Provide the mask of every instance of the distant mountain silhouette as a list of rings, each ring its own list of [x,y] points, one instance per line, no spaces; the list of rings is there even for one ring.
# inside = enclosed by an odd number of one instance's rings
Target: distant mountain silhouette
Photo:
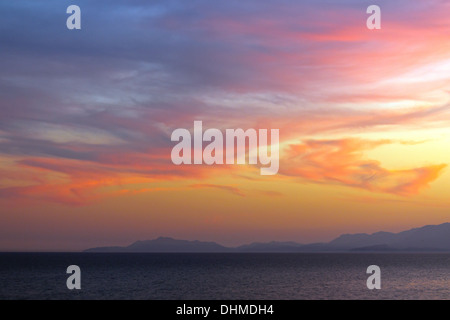
[[[385,246],[385,248],[389,250],[422,251],[450,251],[450,223],[446,223],[439,225],[430,225],[405,231],[399,233],[379,232],[370,235],[364,234],[343,235],[327,244],[339,249],[347,249],[364,248],[379,246]]]
[[[142,241],[138,241],[126,247],[101,247],[85,250],[85,252],[188,252],[196,253],[205,252],[338,252],[359,251],[363,252],[404,251],[450,251],[450,223],[445,223],[440,225],[430,225],[405,231],[399,233],[381,232],[370,234],[345,234],[327,243],[300,244],[293,242],[281,242],[253,243],[232,248],[223,246],[213,242],[209,242],[178,240],[170,238],[162,237],[152,240]]]
[[[85,250],[85,252],[227,252],[231,250],[214,242],[189,241],[185,240],[178,240],[166,237],[160,237],[154,240],[138,241],[126,247],[101,247]]]

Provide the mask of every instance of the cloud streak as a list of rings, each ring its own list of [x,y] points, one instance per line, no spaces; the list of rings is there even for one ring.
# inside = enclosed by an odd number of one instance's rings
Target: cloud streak
[[[304,180],[316,183],[335,184],[364,189],[369,191],[387,193],[405,196],[410,196],[416,194],[421,190],[426,187],[442,173],[447,164],[441,164],[401,170],[390,170],[382,167],[379,161],[364,158],[363,153],[364,151],[373,149],[381,145],[394,143],[388,140],[372,141],[351,138],[338,140],[308,140],[298,144],[293,144],[289,146],[287,153],[280,165],[280,173],[287,176],[303,178]]]

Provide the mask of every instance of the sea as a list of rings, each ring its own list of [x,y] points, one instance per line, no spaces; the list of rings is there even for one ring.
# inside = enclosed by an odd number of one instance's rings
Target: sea
[[[77,300],[122,299],[145,300],[321,300],[400,299],[404,300],[421,299],[450,299],[450,254],[439,253],[167,253],[0,253],[0,299]],[[69,290],[66,283],[69,276],[66,268],[71,265],[79,265],[81,289]],[[367,279],[372,275],[367,273],[367,268],[372,265],[380,266],[381,289],[367,289]]]

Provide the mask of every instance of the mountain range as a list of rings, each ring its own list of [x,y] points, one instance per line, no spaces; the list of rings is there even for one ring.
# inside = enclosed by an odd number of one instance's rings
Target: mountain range
[[[445,223],[438,225],[429,225],[397,233],[385,232],[378,232],[371,234],[360,233],[358,234],[344,234],[329,242],[323,243],[302,244],[294,242],[281,242],[253,243],[236,247],[226,247],[214,242],[210,242],[179,240],[166,237],[160,237],[153,240],[139,241],[135,242],[128,246],[124,247],[117,246],[113,247],[100,247],[87,249],[83,252],[153,252],[180,253],[184,252],[197,253],[215,252],[219,253],[224,252],[380,252],[450,252],[450,223]]]

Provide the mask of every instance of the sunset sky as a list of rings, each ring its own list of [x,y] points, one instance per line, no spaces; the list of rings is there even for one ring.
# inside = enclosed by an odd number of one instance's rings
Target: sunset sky
[[[429,224],[450,222],[450,0],[319,1],[281,0],[173,1],[103,0],[1,1],[0,12],[0,251],[74,251],[102,245],[127,245],[132,242],[164,236],[192,240],[214,241],[229,246],[258,241],[294,241],[303,243],[329,241],[343,233],[387,231],[396,232]],[[280,165],[278,175],[262,176],[258,165],[174,165],[170,157],[173,146],[170,133],[179,127],[192,130],[195,119],[203,121],[203,128],[280,129]],[[73,3],[81,7],[81,30],[66,29],[66,8]],[[366,8],[374,3],[381,7],[381,30],[368,30]]]

